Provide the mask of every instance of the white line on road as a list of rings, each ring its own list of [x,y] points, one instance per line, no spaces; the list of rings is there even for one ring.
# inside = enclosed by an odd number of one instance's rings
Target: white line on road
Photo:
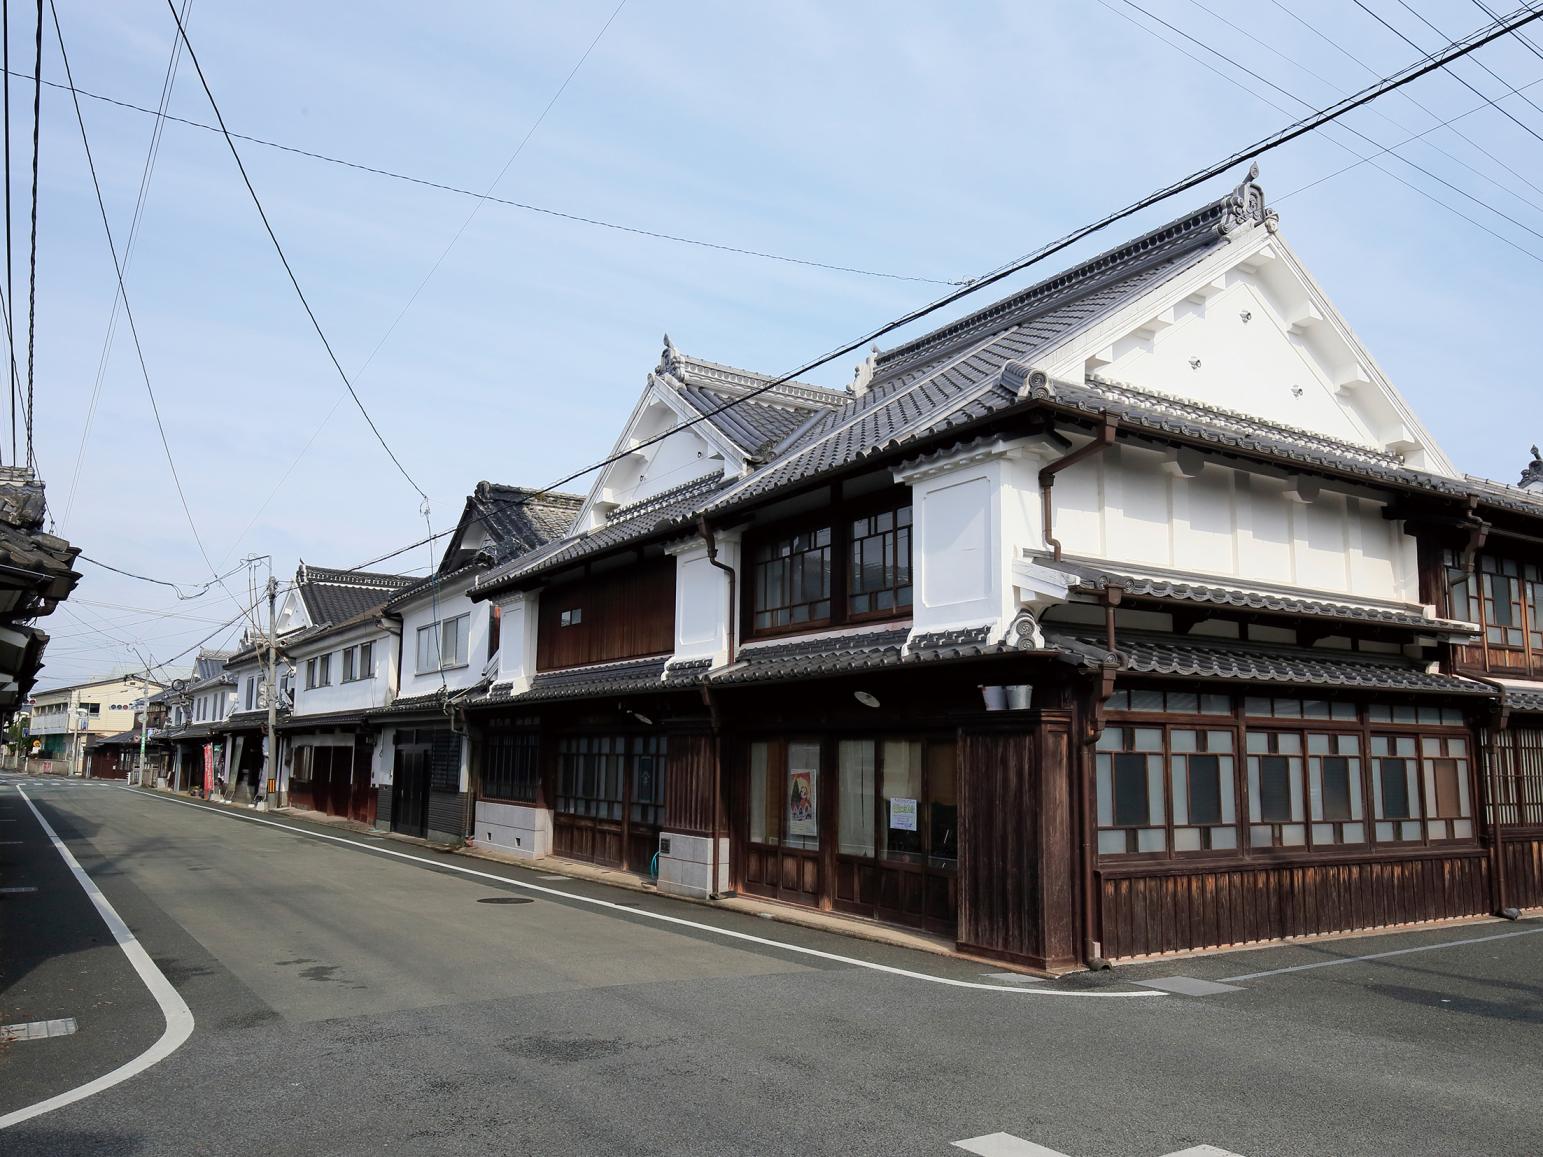
[[[108,1073],[68,1091],[0,1117],[0,1130],[9,1127],[104,1091],[150,1068],[176,1051],[190,1036],[194,1027],[194,1017],[188,1006],[154,962],[105,896],[80,866],[77,860],[25,793],[18,787],[18,792],[93,904],[127,958],[160,1007],[165,1020],[165,1029],[160,1038],[143,1053]]]
[[[996,1133],[954,1142],[952,1146],[976,1154],[980,1157],[1068,1157],[1065,1154],[1003,1132]]]
[[[442,861],[427,861],[411,854],[237,812],[231,812],[138,789],[124,787],[135,794],[229,818],[272,827],[317,839],[335,842],[367,854],[391,856],[428,868],[451,871],[578,903],[584,903],[632,917],[638,917],[705,932],[733,940],[765,946],[805,956],[950,987],[1019,995],[1097,998],[1162,998],[1167,994],[1156,991],[1089,992],[989,984],[942,977],[815,949],[673,916],[630,905],[563,891]]]
[[[18,894],[35,893],[38,889],[34,886],[6,886],[0,888],[0,894]]]
[[[1358,956],[1344,957],[1223,978],[1223,983],[1239,982],[1272,976],[1376,960],[1461,946],[1471,945],[1543,933],[1543,925],[1522,930],[1487,936],[1467,938]]]

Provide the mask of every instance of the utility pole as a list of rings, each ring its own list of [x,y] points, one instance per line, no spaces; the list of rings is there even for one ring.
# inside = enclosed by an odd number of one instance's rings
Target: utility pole
[[[277,582],[272,574],[270,561],[270,574],[267,586],[269,610],[268,632],[267,725],[267,755],[265,771],[265,778],[275,799],[274,806],[283,806],[284,801],[280,792],[280,772],[278,763],[277,708],[279,689],[277,678],[277,642],[276,619]]]

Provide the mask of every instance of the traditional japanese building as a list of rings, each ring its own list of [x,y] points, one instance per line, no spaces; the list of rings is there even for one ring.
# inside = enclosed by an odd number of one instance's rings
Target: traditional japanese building
[[[1461,475],[1288,245],[1253,173],[1232,193],[1122,246],[863,362],[846,392],[787,383],[665,350],[568,536],[480,575],[469,597],[499,607],[503,639],[488,691],[465,697],[478,840],[532,857],[552,854],[656,873],[662,889],[701,896],[739,892],[927,929],[968,950],[1044,968],[1543,905],[1543,582],[1543,465],[1516,488]]]

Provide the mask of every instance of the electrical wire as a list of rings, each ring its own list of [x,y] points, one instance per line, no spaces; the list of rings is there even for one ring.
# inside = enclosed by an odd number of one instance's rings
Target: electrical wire
[[[82,142],[123,305],[151,408],[171,475],[191,533],[214,581],[220,585],[235,606],[240,606],[212,562],[193,517],[167,436],[151,381],[123,276],[123,269],[113,237],[79,101],[72,96]],[[56,35],[67,79],[71,79],[71,69],[54,0],[47,0],[53,16]]]
[[[1498,74],[1481,59],[1475,58],[1473,62],[1488,75],[1515,95],[1521,95],[1521,99],[1537,112],[1543,115],[1543,106],[1540,106],[1530,98],[1522,94],[1503,77]],[[1429,29],[1445,39],[1445,34],[1431,21],[1404,0],[1396,0],[1401,6]],[[1483,4],[1475,0],[1478,7],[1488,13]]]
[[[121,294],[115,291],[99,361],[84,421],[63,515],[59,520],[61,528],[68,526],[85,459],[84,455],[105,379],[118,322]],[[131,264],[139,235],[150,183],[161,143],[165,121],[159,115],[154,123],[123,254],[123,267],[126,274]],[[163,114],[171,98],[180,56],[181,40],[174,35],[159,101],[159,109]],[[183,0],[183,20],[187,19],[192,0]]]
[[[1417,43],[1383,17],[1360,0],[1352,0],[1355,5],[1394,35],[1418,51],[1424,51]],[[1496,108],[1519,127],[1543,144],[1543,135],[1497,103]],[[1454,70],[1448,73],[1457,81],[1476,95],[1483,96],[1482,92]]]
[[[11,304],[14,299],[12,240],[14,218],[11,203],[11,120],[10,107],[11,75],[9,57],[9,0],[0,0],[0,59],[4,72],[3,117],[5,239],[6,271],[4,282],[5,298],[5,324],[12,378],[10,400],[11,461],[14,466],[17,462],[17,409],[19,398],[19,386],[15,374],[16,363]]]
[[[787,255],[622,223],[532,203],[477,192],[471,189],[362,163],[252,135],[231,131],[230,136],[238,140],[337,166],[573,223],[602,228],[651,239],[719,251],[736,255],[870,278],[946,286],[964,284],[958,280],[877,270]],[[84,89],[74,89],[79,96],[212,133],[221,132],[217,126],[175,115]],[[45,80],[44,86],[67,90],[68,86]],[[7,74],[32,82],[33,77],[25,73],[11,73]]]
[[[25,440],[27,451],[27,465],[35,469],[33,453],[33,411],[35,360],[35,323],[38,216],[38,183],[41,115],[41,81],[43,38],[43,0],[37,0],[36,15],[33,120],[33,142],[31,176],[31,207],[27,368],[25,428]]]
[[[1519,31],[1514,31],[1510,34],[1536,56],[1543,60],[1543,51],[1537,44],[1524,34]],[[1480,0],[1473,0],[1476,6],[1493,20],[1497,18],[1490,8]]]
[[[1389,177],[1505,244],[1541,263],[1543,256],[1531,250],[1469,216],[1398,174],[1377,163],[1373,156],[1359,154],[1339,140],[1327,138],[1334,144],[1362,162],[1368,163]],[[1124,4],[1291,100],[1310,108],[1310,103],[1244,65],[1237,63],[1210,45],[1142,7],[1133,0],[1119,0]],[[1394,153],[1398,160],[1454,192],[1470,200],[1511,224],[1543,240],[1543,232],[1533,228],[1505,213],[1404,156]],[[1149,28],[1131,20],[1139,27],[1212,71],[1254,98],[1283,113],[1287,111],[1238,79],[1211,66]],[[1339,126],[1381,152],[1388,152],[1375,140],[1348,124]],[[1107,8],[1118,13],[1107,0],[1098,0]]]
[[[516,499],[503,500],[507,506],[524,505],[559,488],[707,420],[864,347],[886,335],[926,317],[1034,265],[1115,223],[1204,183],[1243,162],[1256,159],[1473,52],[1507,33],[1543,17],[1543,11],[1526,10],[1525,17],[1514,13],[1503,21],[1495,22],[1331,104],[1303,117],[1243,148],[1086,225],[971,280],[968,284],[910,311],[829,352],[653,436]],[[423,545],[423,539],[352,569],[359,570]]]
[[[1188,0],[1192,5],[1288,64],[1325,85],[1336,95],[1344,95],[1344,90],[1339,84],[1278,49],[1267,40],[1228,18],[1224,13],[1211,7],[1203,0]],[[1433,141],[1425,140],[1427,146],[1492,186],[1536,211],[1543,211],[1543,203],[1526,198],[1511,185],[1494,178]],[[1373,108],[1373,112],[1402,133],[1411,134],[1413,130],[1379,109]],[[1391,153],[1426,134],[1414,134],[1396,144],[1386,148],[1374,156]],[[1405,94],[1406,98],[1434,118],[1435,114]],[[1486,99],[1486,105],[1493,105],[1494,101]],[[1432,126],[1428,133],[1440,126]]]
[[[210,85],[187,35],[186,29],[177,13],[174,0],[166,0],[188,54],[205,92],[222,134],[240,173],[242,179],[289,279],[329,358],[371,431],[398,471],[420,497],[426,501],[428,496],[410,474],[387,442],[363,403],[337,356],[310,304],[279,241],[232,138],[226,126]]]
[[[1379,75],[1376,69],[1361,58],[1352,53],[1340,43],[1306,20],[1279,0],[1269,0],[1273,5],[1336,51],[1374,77]],[[1460,130],[1452,129],[1454,135],[1498,165],[1513,177],[1538,193],[1543,194],[1543,189],[1503,159]],[[1399,93],[1402,99],[1432,118],[1438,120],[1438,114],[1407,91]],[[1486,103],[1481,107],[1494,107],[1498,101],[1483,98]],[[1432,128],[1450,127],[1450,120]]]
[[[126,577],[172,589],[180,601],[188,601],[201,597],[222,580],[247,567],[249,560],[243,559],[239,565],[201,584],[185,583],[178,583],[126,571],[81,553],[76,557],[98,567]],[[183,587],[198,587],[195,594],[186,594],[182,592]]]

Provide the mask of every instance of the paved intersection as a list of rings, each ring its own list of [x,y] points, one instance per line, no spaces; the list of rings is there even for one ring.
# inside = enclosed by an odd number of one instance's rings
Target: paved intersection
[[[501,866],[283,819],[279,825],[105,786],[58,782],[24,787],[192,1010],[197,1027],[175,1054],[120,1086],[7,1131],[8,1153],[367,1153],[870,1154],[947,1156],[993,1135],[1039,1157],[1152,1157],[1183,1152],[1244,1155],[1519,1153],[1543,1150],[1535,1117],[1536,1032],[1543,1017],[1543,935],[1505,936],[1543,926],[1484,924],[1189,959],[1035,984],[991,976],[996,970]],[[0,897],[0,1024],[75,1017],[74,1035],[9,1044],[0,1055],[0,1115],[93,1076],[148,1048],[164,1028],[157,1010],[11,785],[0,800],[0,883],[38,889]],[[1175,977],[1230,984],[1231,990],[1192,998],[1138,986]],[[1349,957],[1472,940],[1469,944],[1345,964]],[[1113,999],[1061,999],[1059,993],[1145,993]],[[44,953],[43,941],[62,931],[63,953]],[[478,904],[514,895],[532,904]]]

